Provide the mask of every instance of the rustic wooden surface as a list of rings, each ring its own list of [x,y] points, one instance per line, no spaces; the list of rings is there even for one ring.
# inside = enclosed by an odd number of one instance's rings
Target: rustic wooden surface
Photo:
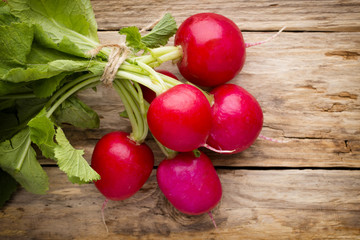
[[[49,160],[42,160],[50,179],[50,189],[47,195],[32,195],[20,189],[0,212],[0,239],[360,239],[360,27],[360,1],[191,1],[187,0],[169,1],[112,1],[92,0],[99,28],[99,37],[103,43],[117,41],[117,30],[125,26],[135,25],[141,28],[153,21],[164,11],[171,12],[179,24],[187,17],[194,13],[207,11],[220,13],[232,19],[243,31],[246,42],[262,41],[286,24],[287,28],[278,38],[266,44],[247,49],[247,61],[243,70],[232,82],[243,86],[257,98],[264,111],[264,127],[261,134],[287,142],[276,143],[258,139],[252,147],[242,153],[224,156],[206,151],[217,168],[224,190],[222,201],[213,212],[218,228],[214,229],[208,215],[188,216],[180,213],[169,204],[157,187],[154,168],[153,174],[141,190],[130,199],[120,202],[109,202],[104,214],[109,230],[108,234],[102,222],[100,210],[104,199],[91,184],[79,186],[68,182],[65,175]],[[103,87],[96,93],[89,90],[79,94],[82,99],[96,110],[101,116],[101,128],[96,130],[65,129],[70,140],[76,147],[85,149],[85,156],[89,161],[95,143],[105,133],[115,130],[130,130],[129,123],[117,115],[124,108],[112,89]],[[163,157],[150,137],[147,143],[154,149],[157,166]],[[174,65],[166,64],[160,68],[170,70],[181,78]]]
[[[149,180],[137,194],[127,200],[120,202],[109,202],[105,211],[106,221],[109,231],[108,235],[102,222],[100,208],[104,199],[92,185],[79,186],[68,184],[66,175],[56,168],[48,167],[47,171],[50,176],[51,186],[48,194],[43,196],[35,196],[22,190],[18,192],[12,201],[1,213],[1,229],[0,236],[16,239],[22,238],[51,239],[195,239],[317,239],[325,238],[338,239],[356,239],[360,232],[360,223],[359,219],[360,209],[359,201],[360,171],[328,170],[218,170],[224,188],[222,201],[212,212],[219,228],[214,228],[208,216],[188,216],[180,213],[169,204],[157,187],[155,175],[155,169]]]

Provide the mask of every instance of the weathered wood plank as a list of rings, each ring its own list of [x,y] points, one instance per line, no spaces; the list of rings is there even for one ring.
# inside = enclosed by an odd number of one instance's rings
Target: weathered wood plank
[[[202,1],[183,0],[171,1],[135,0],[112,0],[108,1],[96,0],[92,0],[92,3],[100,30],[117,30],[123,27],[130,26],[137,26],[141,28],[156,20],[163,12],[170,12],[179,24],[193,14],[203,12],[213,12],[222,14],[233,20],[242,30],[262,31],[277,30],[286,25],[288,30],[303,31],[360,31],[360,5],[357,0],[343,1],[264,1],[260,0],[254,1],[225,1],[220,0]]]
[[[260,103],[264,112],[264,122],[263,135],[289,142],[279,144],[260,139],[249,149],[239,154],[225,156],[208,152],[216,166],[273,166],[296,167],[360,167],[360,63],[358,55],[360,55],[360,33],[283,33],[276,39],[269,43],[256,47],[249,48],[247,52],[247,62],[242,71],[232,82],[241,85],[255,96]],[[130,125],[127,120],[120,119],[118,114],[123,108],[120,100],[111,88],[100,87],[95,94],[91,89],[80,93],[80,97],[101,115],[101,128],[97,130],[90,130],[84,131],[71,128],[67,133],[72,143],[79,148],[86,148],[86,158],[90,160],[93,147],[97,140],[105,133],[116,130],[130,131]],[[268,37],[272,33],[245,33],[245,38],[252,42]],[[101,41],[107,43],[116,41],[117,32],[100,32]],[[182,79],[176,67],[167,62],[162,68],[169,70]],[[149,144],[154,149],[157,160],[157,164],[163,157],[153,141],[149,140]]]
[[[167,201],[157,187],[154,170],[148,182],[134,197],[121,202],[109,202],[105,212],[109,235],[105,230],[101,217],[100,209],[104,199],[91,184],[79,186],[70,184],[65,174],[55,167],[44,167],[50,176],[50,189],[47,195],[32,195],[23,189],[19,190],[0,212],[0,239],[360,239],[360,170],[240,170],[235,167],[316,167],[331,167],[360,168],[360,13],[360,5],[357,0],[335,1],[226,1],[191,1],[187,0],[167,1],[92,0],[100,32],[101,42],[117,42],[117,33],[109,31],[132,25],[143,27],[157,19],[163,12],[171,12],[179,24],[191,14],[208,11],[220,13],[230,18],[242,29],[246,42],[260,41],[273,34],[262,31],[275,31],[286,25],[287,31],[271,42],[261,46],[249,48],[247,52],[247,62],[242,72],[232,82],[243,86],[257,98],[263,108],[265,119],[262,135],[288,141],[281,144],[259,139],[250,149],[235,155],[221,155],[206,151],[218,168],[224,191],[222,201],[213,213],[219,229],[214,229],[208,216],[187,216],[178,212]],[[130,131],[130,124],[124,119],[119,118],[118,114],[123,108],[121,102],[111,88],[100,87],[97,93],[88,90],[80,93],[80,97],[101,115],[101,127],[97,130],[84,130],[67,127],[65,131],[71,142],[78,148],[84,148],[86,160],[90,161],[92,150],[97,140],[107,132],[118,130]],[[164,158],[150,137],[148,143],[154,150],[157,164]],[[166,63],[163,67],[181,77],[173,65]],[[44,160],[45,165],[54,163]],[[238,170],[229,170],[231,166]]]
[[[23,190],[18,191],[8,204],[0,211],[0,238],[5,239],[110,239],[114,238],[145,239],[157,239],[161,238],[178,239],[322,239],[360,239],[360,171],[286,170],[269,170],[265,171],[243,170],[218,170],[223,186],[223,198],[213,212],[218,229],[214,229],[208,215],[190,216],[182,214],[172,207],[163,196],[156,183],[155,170],[149,180],[140,191],[130,199],[120,202],[109,202],[105,210],[106,222],[109,229],[108,235],[102,222],[100,209],[104,199],[92,184],[79,186],[69,183],[65,175],[56,168],[45,168],[50,177],[50,189],[48,195],[33,195]]]

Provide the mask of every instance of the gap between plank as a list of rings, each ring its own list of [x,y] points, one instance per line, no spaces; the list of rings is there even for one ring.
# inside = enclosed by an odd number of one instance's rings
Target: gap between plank
[[[269,167],[263,166],[215,166],[214,165],[215,169],[224,170],[260,170],[264,171],[269,170],[308,170],[335,170],[354,171],[360,171],[360,167],[294,167],[274,166],[267,166]],[[58,167],[57,165],[53,164],[43,164],[40,166],[45,167]],[[155,166],[154,165],[153,169],[157,170],[158,166]]]

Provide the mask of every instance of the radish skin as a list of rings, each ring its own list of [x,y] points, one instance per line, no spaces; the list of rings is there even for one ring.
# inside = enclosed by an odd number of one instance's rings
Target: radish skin
[[[207,12],[193,15],[186,19],[179,27],[176,33],[174,43],[175,46],[181,46],[183,53],[182,59],[177,62],[178,69],[184,78],[190,82],[203,87],[214,87],[226,83],[234,78],[242,69],[244,65],[246,57],[246,48],[262,44],[270,41],[279,35],[285,28],[284,26],[279,32],[265,40],[253,43],[245,43],[242,33],[238,26],[231,20],[221,15]]]
[[[214,103],[211,108],[212,112],[212,126],[209,137],[207,140],[207,144],[216,149],[222,150],[233,151],[230,153],[237,153],[243,151],[252,145],[259,135],[263,124],[263,112],[257,100],[248,92],[243,88],[234,84],[224,84],[210,91],[214,98]]]
[[[180,84],[171,88],[158,96],[152,101],[147,114],[147,119],[149,128],[154,137],[162,144],[166,147],[175,151],[182,152],[192,151],[205,144],[207,138],[209,134],[211,126],[211,114],[210,103],[203,93],[197,88],[188,84]]]
[[[199,215],[204,213],[208,213],[220,202],[222,195],[222,188],[220,180],[211,161],[204,153],[200,152],[200,156],[196,157],[193,152],[187,152],[185,153],[180,153],[172,159],[166,159],[161,162],[157,170],[157,180],[159,187],[165,196],[176,209],[183,213],[191,215]]]
[[[102,178],[94,183],[97,188],[107,199],[117,201],[127,199],[136,193],[148,179],[152,171],[154,163],[154,156],[152,151],[145,143],[139,144],[131,140],[128,133],[122,132],[112,132],[105,135],[99,140],[94,149],[91,162],[92,167]]]

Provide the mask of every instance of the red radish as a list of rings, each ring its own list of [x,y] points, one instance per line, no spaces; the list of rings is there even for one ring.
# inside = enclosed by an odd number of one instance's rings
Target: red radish
[[[221,15],[213,13],[200,13],[187,18],[180,26],[175,36],[175,45],[181,45],[183,52],[183,56],[182,60],[178,62],[178,67],[180,72],[188,81],[201,86],[216,86],[224,83],[234,78],[240,71],[244,65],[246,52],[244,40],[240,30],[233,21]]]
[[[160,73],[170,77],[178,80],[178,79],[174,74],[170,72],[165,70],[157,69],[156,71]]]
[[[150,89],[144,86],[145,85],[140,85],[141,89],[142,89],[143,97],[148,103],[151,103],[156,96],[156,93]],[[162,74],[166,75],[175,79],[178,80],[178,79],[175,75],[168,71],[164,70],[155,70],[158,72]]]
[[[154,137],[164,146],[175,151],[184,152],[191,151],[205,144],[211,127],[211,111],[209,102],[203,93],[194,86],[186,84],[180,84],[171,88],[154,99],[148,109],[147,118],[149,128]]]
[[[159,187],[163,193],[175,208],[184,213],[193,215],[197,215],[209,212],[218,204],[222,196],[222,190],[221,183],[214,167],[211,161],[204,153],[200,152],[200,156],[196,157],[193,152],[187,152],[185,153],[179,153],[175,158],[163,160],[159,165],[157,171],[157,179]]]
[[[264,41],[253,43],[245,43],[241,31],[233,21],[221,15],[213,13],[199,13],[187,18],[180,26],[175,36],[174,44],[177,46],[180,45],[183,50],[183,59],[177,63],[180,72],[184,78],[191,82],[200,86],[213,87],[227,82],[234,78],[241,70],[245,62],[246,54],[246,48],[264,43],[276,37],[285,27],[281,29],[278,33],[269,38]]]
[[[149,88],[145,86],[140,84],[140,87],[142,91],[143,97],[148,103],[151,103],[156,97],[156,93]]]
[[[99,140],[94,149],[91,162],[92,167],[101,177],[101,179],[95,182],[95,185],[100,192],[108,199],[113,200],[123,200],[128,198],[135,194],[143,185],[149,177],[152,171],[154,163],[154,158],[153,153],[149,147],[144,143],[138,144],[130,139],[128,133],[117,131],[119,132],[112,132],[105,135]]]
[[[232,84],[224,84],[210,91],[214,98],[214,103],[212,106],[212,128],[208,139],[207,144],[216,149],[221,150],[234,150],[234,153],[240,152],[250,147],[259,135],[263,124],[263,112],[257,100],[248,92],[242,87]]]

